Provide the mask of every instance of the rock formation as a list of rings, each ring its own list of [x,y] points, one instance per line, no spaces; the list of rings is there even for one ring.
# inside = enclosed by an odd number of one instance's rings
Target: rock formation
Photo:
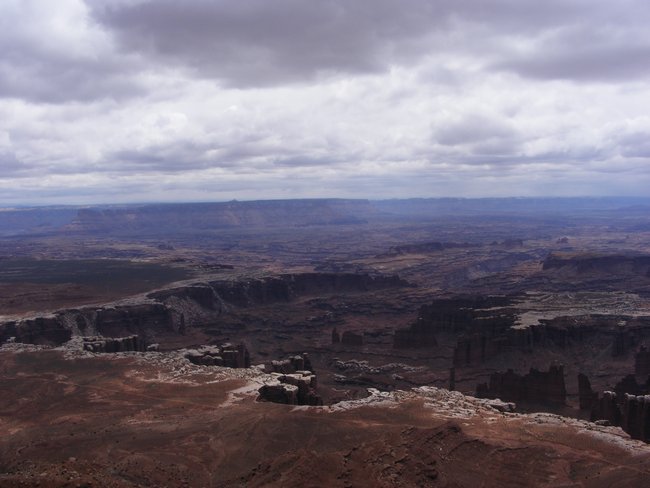
[[[409,284],[396,276],[374,275],[363,273],[324,273],[310,272],[278,275],[246,280],[216,281],[172,288],[150,293],[139,303],[124,305],[109,305],[99,308],[91,307],[63,310],[51,315],[0,323],[0,344],[13,336],[17,342],[36,344],[59,345],[67,341],[74,335],[100,335],[106,337],[122,337],[136,334],[142,338],[154,338],[159,333],[184,334],[187,328],[213,323],[231,307],[244,307],[274,303],[285,303],[303,296],[348,292],[362,292],[404,286]]]
[[[591,415],[591,421],[607,421],[609,424],[619,426],[633,438],[641,440],[646,442],[650,442],[650,395],[631,395],[626,393],[620,394],[610,391],[605,391],[592,410]]]
[[[471,364],[478,364],[483,362],[490,357],[492,357],[506,350],[509,344],[506,337],[496,337],[490,338],[483,334],[473,333],[475,334],[461,336],[457,340],[457,344],[454,350],[453,365],[460,366]]]
[[[341,338],[339,333],[337,329],[335,327],[332,331],[331,335],[332,339],[332,344],[337,344],[341,342]]]
[[[595,422],[605,422],[610,425],[619,426],[633,438],[650,442],[650,392],[650,376],[645,384],[638,384],[635,375],[628,375],[616,384],[613,391],[604,391],[600,396],[591,390],[588,378],[582,374],[578,376],[579,383],[580,409],[591,409],[591,420]]]
[[[442,333],[465,334],[469,339],[463,339],[464,343],[459,343],[456,364],[463,364],[474,360],[475,356],[484,360],[488,342],[490,350],[497,350],[501,348],[501,343],[506,339],[507,331],[514,323],[514,316],[506,311],[495,311],[497,307],[503,307],[510,303],[510,298],[501,296],[472,296],[447,299],[439,299],[420,308],[418,318],[406,329],[400,329],[395,331],[393,344],[395,348],[406,348],[429,347],[437,345],[436,335]],[[476,342],[473,347],[469,346],[472,351],[468,357],[466,350],[472,341]],[[484,351],[477,354],[473,351]]]
[[[628,351],[634,347],[636,341],[634,336],[629,329],[625,327],[619,326],[617,329],[612,341],[612,357],[616,357],[625,356],[628,352]]]
[[[646,377],[650,376],[650,352],[645,346],[641,346],[639,350],[635,356],[635,375],[639,377]]]
[[[190,350],[185,353],[185,357],[191,362],[198,365],[213,366],[221,366],[233,368],[246,368],[250,367],[250,356],[246,347],[242,344],[235,345],[227,343],[217,346],[203,346],[199,348]]]
[[[341,337],[341,344],[345,345],[356,346],[363,346],[363,335],[356,333],[352,331],[344,331]]]
[[[564,404],[566,400],[566,391],[563,366],[550,365],[548,373],[531,368],[528,374],[521,376],[510,369],[504,373],[494,373],[490,375],[489,384],[484,383],[477,385],[476,396],[480,398],[498,398],[505,401],[534,403],[539,404]]]
[[[301,355],[296,355],[284,360],[273,360],[267,367],[267,371],[272,373],[291,374],[295,373],[298,371],[313,371],[312,365],[308,353],[304,353]]]
[[[173,330],[173,320],[170,310],[162,304],[158,303],[146,303],[133,305],[101,308],[96,311],[95,320],[95,325],[96,329],[101,335],[114,337],[131,333],[143,333],[148,330]]]
[[[623,400],[621,422],[621,426],[632,438],[642,440],[646,442],[650,442],[650,395],[641,395],[637,396],[633,395],[625,394]]]
[[[316,377],[311,371],[298,371],[292,374],[271,373],[271,378],[258,390],[259,394],[258,400],[293,405],[323,405],[321,397],[316,392],[317,382]]]
[[[446,249],[479,247],[479,244],[475,244],[464,242],[442,242],[432,241],[434,242],[429,242],[406,244],[390,247],[387,256],[393,256],[411,254],[418,254],[436,252],[442,251]]]
[[[611,391],[604,391],[598,400],[592,407],[591,416],[591,421],[599,421],[603,420],[608,422],[610,425],[621,426],[621,411],[618,405],[616,393]]]
[[[93,337],[83,337],[83,349],[87,351],[99,353],[111,353],[133,351],[137,351],[142,352],[148,350],[146,344],[135,335],[117,338]]]
[[[591,410],[594,406],[598,400],[598,394],[592,390],[590,382],[587,376],[582,373],[578,374],[579,402],[580,409],[585,410]]]
[[[0,344],[13,337],[15,342],[24,343],[46,345],[60,345],[68,341],[72,336],[72,330],[67,328],[65,324],[61,322],[57,316],[47,316],[17,321],[10,321],[0,325]]]
[[[585,254],[552,253],[543,261],[543,270],[558,269],[565,269],[579,274],[590,273],[612,273],[616,274],[624,272],[632,272],[636,274],[645,274],[650,267],[650,256],[644,255],[608,254],[597,255],[584,253]]]

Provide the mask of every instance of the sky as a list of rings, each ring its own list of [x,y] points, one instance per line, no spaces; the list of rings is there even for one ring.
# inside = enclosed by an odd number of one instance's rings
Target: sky
[[[74,204],[328,197],[365,198],[543,196],[650,196],[650,3],[645,0],[233,0],[0,0],[0,204]]]

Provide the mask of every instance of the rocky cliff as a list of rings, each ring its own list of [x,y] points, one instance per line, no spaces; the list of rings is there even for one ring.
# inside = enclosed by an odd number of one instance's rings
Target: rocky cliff
[[[640,395],[620,394],[610,391],[605,391],[594,406],[591,413],[591,421],[605,421],[612,425],[619,426],[634,439],[638,439],[646,442],[650,442],[650,395]]]
[[[521,402],[540,404],[556,404],[563,405],[566,400],[566,391],[563,366],[551,365],[547,372],[539,371],[532,367],[527,375],[519,375],[510,369],[504,373],[494,373],[490,376],[489,383],[477,384],[476,396],[480,398],[498,398],[504,401]]]
[[[553,253],[546,258],[543,263],[543,270],[551,270],[556,269],[577,274],[598,273],[619,275],[628,273],[646,275],[650,269],[650,256],[644,255],[608,254],[599,255],[593,254],[577,254]]]
[[[97,335],[108,337],[118,337],[137,335],[147,342],[157,342],[154,337],[159,334],[184,334],[189,327],[197,327],[218,321],[220,315],[232,308],[287,302],[305,296],[329,294],[363,292],[408,285],[396,276],[343,273],[312,273],[285,274],[245,280],[217,281],[181,286],[150,293],[145,297],[122,304],[62,310],[46,316],[10,321],[0,324],[0,343],[12,338],[18,342],[37,344],[59,345],[67,341],[74,335],[86,336]]]
[[[514,323],[514,315],[503,310],[494,311],[498,308],[506,306],[510,303],[510,298],[502,296],[470,296],[446,299],[438,299],[420,308],[417,319],[406,329],[396,330],[394,338],[394,347],[398,348],[421,347],[429,347],[437,344],[436,335],[442,333],[478,333],[487,336],[494,337],[511,327]]]

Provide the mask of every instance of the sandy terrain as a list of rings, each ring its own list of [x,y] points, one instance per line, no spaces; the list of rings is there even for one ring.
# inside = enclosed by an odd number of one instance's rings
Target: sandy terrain
[[[629,439],[620,430],[547,415],[502,414],[459,394],[426,387],[418,393],[378,393],[366,400],[339,404],[332,407],[293,407],[254,401],[255,382],[262,380],[261,372],[191,366],[162,354],[149,354],[139,358],[129,354],[66,358],[62,351],[18,353],[6,349],[0,355],[0,431],[5,433],[0,440],[0,486],[80,487],[193,486],[454,486],[489,487],[506,486],[637,487],[650,486],[650,446]]]

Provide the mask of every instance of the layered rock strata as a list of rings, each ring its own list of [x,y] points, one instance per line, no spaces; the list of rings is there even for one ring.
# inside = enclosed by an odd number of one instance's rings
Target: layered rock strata
[[[313,372],[311,361],[307,353],[303,353],[302,355],[296,355],[287,359],[279,360],[273,360],[267,367],[267,371],[271,373],[290,374],[296,373],[298,371],[308,371]]]
[[[498,398],[505,401],[533,403],[538,404],[566,404],[566,391],[563,366],[551,365],[547,372],[539,371],[532,367],[527,375],[520,375],[510,369],[503,373],[494,373],[490,376],[489,383],[484,383],[477,385],[476,396],[480,398]]]
[[[62,310],[45,316],[8,321],[0,324],[0,344],[13,337],[16,342],[49,345],[60,345],[68,341],[74,335],[81,336],[100,335],[106,337],[122,337],[135,334],[150,341],[159,333],[184,334],[187,328],[213,323],[223,313],[234,307],[246,307],[274,303],[288,302],[299,297],[319,294],[364,292],[408,285],[397,276],[374,275],[359,273],[309,273],[284,274],[255,279],[232,281],[214,281],[173,288],[150,293],[136,303]]]
[[[217,346],[203,346],[199,348],[190,350],[185,353],[184,357],[194,364],[208,366],[221,366],[233,368],[246,368],[250,367],[250,355],[245,345],[241,344],[235,345],[228,343]]]
[[[316,391],[317,385],[316,375],[309,371],[298,371],[292,374],[271,373],[271,379],[267,381],[258,391],[259,395],[258,400],[291,405],[322,405],[323,401]]]
[[[144,351],[148,350],[147,345],[135,335],[118,338],[92,337],[83,337],[83,349],[87,351],[101,353],[110,353],[134,351],[144,352]]]

